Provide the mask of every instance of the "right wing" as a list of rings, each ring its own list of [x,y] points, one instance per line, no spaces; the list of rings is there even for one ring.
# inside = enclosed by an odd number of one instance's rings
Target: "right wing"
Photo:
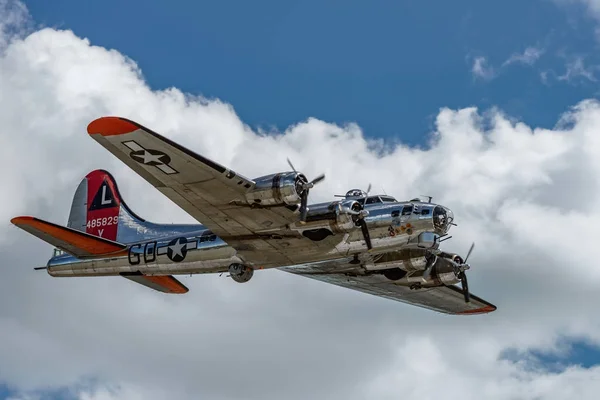
[[[240,257],[248,264],[266,267],[295,264],[311,259],[317,259],[326,252],[335,251],[335,246],[342,239],[330,236],[319,242],[312,241],[286,228],[298,220],[298,215],[286,207],[254,208],[236,203],[255,187],[255,182],[166,138],[135,122],[120,117],[102,117],[90,123],[87,130],[90,136],[188,213],[235,249]]]
[[[469,303],[465,303],[462,290],[455,286],[446,286],[426,287],[412,291],[409,287],[394,282],[379,274],[361,275],[359,269],[349,264],[351,258],[304,265],[279,268],[281,270],[369,294],[448,314],[465,315],[488,313],[496,310],[496,306],[472,294]]]

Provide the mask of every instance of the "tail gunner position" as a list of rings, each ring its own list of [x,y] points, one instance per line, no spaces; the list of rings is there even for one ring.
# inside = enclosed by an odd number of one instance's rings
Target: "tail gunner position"
[[[439,247],[454,222],[454,215],[447,207],[419,200],[401,201],[386,195],[373,195],[358,189],[351,190],[336,200],[308,205],[309,190],[324,178],[323,174],[310,181],[290,164],[291,171],[249,179],[168,139],[133,121],[116,117],[102,117],[89,124],[88,133],[94,139],[197,220],[199,224],[158,224],[146,221],[134,213],[122,199],[116,181],[106,170],[91,171],[81,182],[75,193],[66,228],[31,216],[11,219],[13,224],[55,246],[54,254],[43,269],[54,277],[121,276],[156,290],[168,293],[184,293],[189,290],[172,275],[228,272],[235,282],[248,282],[256,270],[274,268],[341,286],[449,314],[476,314],[494,311],[495,306],[469,292],[466,273],[473,245],[464,260],[457,254],[441,251]]]

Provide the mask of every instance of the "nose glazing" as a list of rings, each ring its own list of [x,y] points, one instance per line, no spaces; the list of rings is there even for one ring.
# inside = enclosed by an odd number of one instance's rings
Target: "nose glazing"
[[[441,234],[447,233],[453,221],[454,217],[452,211],[445,207],[438,205],[434,208],[433,215],[433,220],[434,226],[437,232]]]

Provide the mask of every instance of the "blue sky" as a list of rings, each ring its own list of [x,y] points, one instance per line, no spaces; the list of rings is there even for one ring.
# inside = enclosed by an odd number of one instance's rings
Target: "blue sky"
[[[594,62],[594,21],[583,13],[580,7],[559,7],[549,0],[488,2],[460,0],[452,2],[384,1],[325,1],[284,2],[278,1],[224,1],[218,2],[173,0],[166,2],[119,1],[83,2],[72,0],[31,0],[26,2],[37,24],[74,30],[77,35],[87,37],[95,44],[117,49],[137,61],[152,88],[178,87],[189,92],[222,99],[232,104],[243,120],[252,126],[284,128],[311,116],[337,123],[356,121],[370,137],[398,137],[413,144],[422,143],[440,107],[499,106],[512,116],[526,120],[529,124],[552,127],[560,113],[580,99],[595,95],[597,85],[585,78],[575,78],[570,82],[554,79],[565,73],[567,64],[575,57],[584,57],[584,64]],[[533,66],[515,64],[499,68],[513,53],[523,53],[527,47],[538,47],[544,53]],[[489,65],[499,70],[496,78],[489,80],[473,78],[472,67],[476,57],[485,57]],[[541,78],[543,72],[549,77],[545,84]]]
[[[36,25],[72,30],[79,36],[89,38],[92,44],[115,49],[137,61],[150,87],[158,89],[174,86],[190,93],[219,98],[233,105],[242,120],[254,127],[285,129],[288,125],[313,117],[336,123],[357,122],[368,136],[423,146],[440,107],[460,108],[470,106],[485,108],[496,106],[532,126],[552,127],[560,114],[581,100],[598,96],[595,65],[600,65],[595,21],[578,5],[559,6],[551,0],[457,1],[358,1],[354,0],[286,2],[278,1],[130,1],[30,0],[25,2]],[[547,365],[562,363],[588,366],[600,364],[600,351],[591,345],[566,338],[564,342],[572,350],[562,355],[528,353]],[[538,52],[529,62],[507,62],[512,56],[524,53],[529,48]],[[0,398],[12,393],[10,388],[0,385]],[[483,67],[479,74],[473,71],[476,65]]]

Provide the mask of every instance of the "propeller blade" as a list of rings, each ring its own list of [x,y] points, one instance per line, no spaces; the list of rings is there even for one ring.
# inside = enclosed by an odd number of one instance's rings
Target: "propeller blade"
[[[370,182],[369,184],[366,192],[367,196],[368,196],[371,190],[372,186],[372,185]]]
[[[473,242],[467,254],[467,255],[464,260],[463,263],[466,263],[474,248],[475,244],[474,242]]]
[[[430,254],[431,255],[425,257],[429,257],[427,260],[426,268],[423,275],[424,279],[428,280],[431,274],[431,273],[436,261],[436,256]]]
[[[370,235],[366,221],[362,218],[360,218],[359,221],[360,227],[368,249],[372,249],[372,245]]]
[[[287,157],[287,161],[290,166],[295,173],[297,173],[297,172],[290,159],[288,158]]]
[[[313,179],[310,183],[313,185],[318,183],[325,179],[325,174],[322,174]]]
[[[300,219],[301,221],[305,222],[306,220],[308,209],[307,205],[308,195],[308,190],[304,190],[301,195],[301,205],[300,210],[301,214]]]
[[[461,277],[461,283],[463,291],[464,298],[466,303],[469,303],[470,301],[470,297],[468,285],[467,277],[465,272],[463,270]]]

